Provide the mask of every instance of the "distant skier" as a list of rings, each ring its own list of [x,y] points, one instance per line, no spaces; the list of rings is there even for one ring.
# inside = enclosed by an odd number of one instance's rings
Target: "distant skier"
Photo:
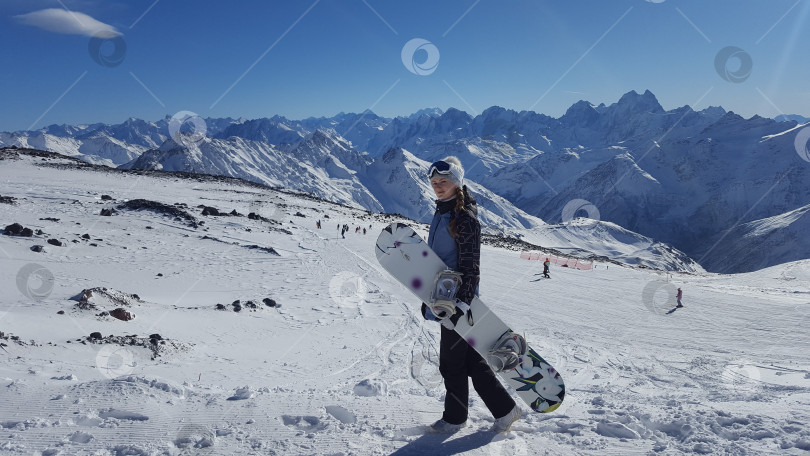
[[[676,296],[677,300],[677,306],[678,308],[683,307],[681,300],[683,295],[681,288],[679,288],[678,287]]]
[[[543,277],[548,278],[550,278],[549,272],[550,262],[550,261],[547,257],[545,261],[543,264],[544,268],[543,273]]]
[[[430,226],[428,244],[450,268],[463,274],[464,278],[455,296],[457,301],[454,314],[438,318],[423,302],[422,313],[427,320],[441,321],[441,330],[439,370],[444,380],[446,391],[443,417],[431,425],[429,431],[437,433],[453,433],[464,426],[468,417],[469,387],[468,377],[472,378],[473,387],[496,419],[492,429],[495,433],[507,431],[513,422],[520,418],[521,410],[500,383],[495,374],[480,354],[471,347],[453,330],[459,319],[465,316],[470,308],[469,304],[475,296],[479,280],[479,269],[481,239],[480,224],[477,218],[477,205],[473,196],[463,184],[464,171],[457,157],[448,157],[432,164],[427,176],[437,197],[437,208]]]

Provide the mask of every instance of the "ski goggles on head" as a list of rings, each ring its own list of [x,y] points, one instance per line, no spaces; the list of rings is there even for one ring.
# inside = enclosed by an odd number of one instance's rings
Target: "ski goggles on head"
[[[435,162],[430,166],[428,174],[428,178],[431,179],[437,174],[444,175],[450,175],[451,171],[450,164],[444,161],[440,160]]]

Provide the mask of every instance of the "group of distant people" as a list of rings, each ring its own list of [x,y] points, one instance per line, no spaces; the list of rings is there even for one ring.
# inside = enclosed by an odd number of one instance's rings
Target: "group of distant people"
[[[338,224],[338,229],[341,233],[341,237],[345,239],[345,233],[349,231],[350,229],[349,225],[348,224],[344,224],[342,225]],[[355,229],[355,233],[360,233],[362,230],[362,234],[367,234],[367,229],[363,227],[362,229],[360,226],[356,226]],[[369,225],[368,229],[370,230],[372,227],[372,225]]]
[[[350,226],[347,224],[338,224],[337,226],[338,232],[339,230],[341,235],[345,240],[345,233],[350,231]],[[368,229],[364,227],[356,226],[354,229],[356,234],[362,232],[362,234],[366,235],[368,230],[372,229],[372,225],[369,225]],[[316,220],[316,229],[322,229],[322,225],[321,220]]]
[[[345,233],[350,232],[350,226],[347,224],[338,224],[337,227],[338,231],[340,231],[341,237],[345,239]],[[366,235],[368,230],[369,230],[373,227],[370,224],[368,228],[357,226],[356,225],[354,229],[356,234],[362,232],[362,234]],[[316,229],[322,229],[322,225],[321,220],[316,220]]]

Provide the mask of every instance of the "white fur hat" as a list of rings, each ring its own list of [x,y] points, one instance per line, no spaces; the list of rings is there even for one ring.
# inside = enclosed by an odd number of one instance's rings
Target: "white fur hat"
[[[433,163],[429,169],[429,180],[431,180],[437,176],[445,178],[453,183],[459,188],[463,188],[464,171],[463,167],[459,159],[454,156],[448,156],[437,162]]]

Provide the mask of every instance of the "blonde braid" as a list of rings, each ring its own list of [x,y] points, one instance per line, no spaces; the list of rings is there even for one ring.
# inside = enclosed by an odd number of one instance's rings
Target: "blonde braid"
[[[462,188],[457,187],[456,194],[456,203],[454,211],[456,215],[461,212],[464,208],[466,197],[466,185]],[[449,228],[451,234],[453,238],[457,238],[458,234],[456,230],[456,224],[457,218],[454,216],[450,223]]]

